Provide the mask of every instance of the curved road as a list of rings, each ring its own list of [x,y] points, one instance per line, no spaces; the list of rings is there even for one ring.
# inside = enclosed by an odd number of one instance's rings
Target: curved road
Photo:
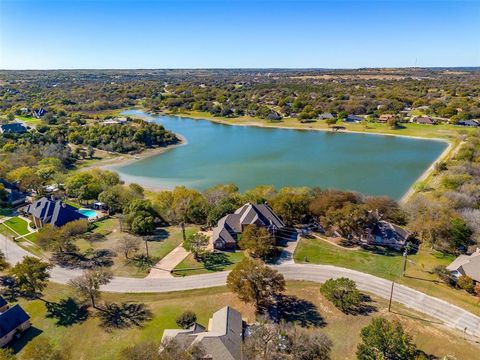
[[[480,317],[466,311],[445,301],[427,295],[411,288],[397,284],[394,289],[393,300],[410,308],[428,315],[446,325],[460,330],[473,336],[480,337]],[[322,283],[330,278],[347,277],[355,281],[360,290],[371,293],[386,299],[390,298],[391,285],[390,281],[360,272],[330,265],[291,264],[273,266],[289,280],[302,280]],[[116,277],[108,284],[102,287],[102,291],[127,293],[168,292],[212,287],[225,285],[228,272],[219,272],[210,274],[197,275],[169,279],[135,278]],[[3,236],[0,235],[1,248],[7,259],[12,264],[18,263],[25,256],[31,254]],[[66,269],[55,266],[51,271],[51,281],[62,284],[66,284],[73,278],[81,274],[81,270],[74,270]]]

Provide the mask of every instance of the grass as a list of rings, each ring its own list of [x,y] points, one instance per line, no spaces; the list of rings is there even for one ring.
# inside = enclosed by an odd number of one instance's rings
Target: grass
[[[238,251],[234,252],[225,252],[211,253],[209,259],[210,260],[207,264],[195,260],[192,254],[188,255],[184,260],[175,267],[173,274],[175,276],[186,276],[209,273],[219,271],[223,271],[232,269],[236,263],[240,262],[245,256],[242,251]]]
[[[18,299],[20,303],[30,315],[34,328],[15,344],[19,360],[22,360],[22,347],[27,340],[35,341],[34,336],[39,334],[48,337],[65,352],[69,351],[72,359],[104,360],[118,358],[121,349],[129,345],[143,341],[152,341],[159,344],[165,328],[176,328],[175,319],[177,315],[186,310],[193,310],[197,315],[199,323],[206,326],[213,313],[224,306],[229,305],[240,311],[247,322],[251,323],[256,319],[252,306],[243,303],[224,287],[159,294],[122,294],[106,293],[102,294],[102,300],[109,302],[144,302],[154,314],[153,319],[142,327],[125,329],[108,332],[99,326],[99,319],[93,313],[83,322],[67,326],[59,326],[55,318],[47,318],[45,303],[39,300],[28,301],[23,299]],[[427,353],[440,357],[448,355],[458,359],[472,359],[477,357],[480,346],[463,338],[462,334],[453,330],[441,327],[424,319],[418,314],[410,311],[397,304],[392,305],[394,312],[387,312],[387,301],[373,297],[377,312],[369,315],[362,316],[344,315],[319,294],[318,284],[303,282],[288,282],[286,293],[307,301],[326,323],[320,330],[329,336],[333,342],[332,359],[354,359],[356,347],[359,341],[360,330],[370,322],[373,316],[380,316],[399,321],[412,336],[420,348]],[[49,301],[57,301],[73,295],[71,288],[61,285],[51,284],[44,292],[44,298]],[[304,318],[304,313],[298,313],[298,318]]]
[[[450,264],[455,257],[421,247],[417,254],[409,255],[408,259],[406,276],[402,276],[403,264],[403,258],[400,253],[390,252],[385,255],[377,254],[364,250],[350,250],[340,248],[320,239],[308,239],[302,238],[295,252],[294,257],[296,262],[334,265],[355,270],[398,282],[461,307],[475,314],[480,315],[480,306],[477,298],[462,290],[452,288],[439,280],[432,270],[437,266]]]
[[[77,209],[79,209],[83,207],[79,204],[69,200],[65,200],[64,203],[69,205]]]
[[[24,220],[18,217],[12,217],[3,223],[2,225],[8,227],[19,235],[25,235],[29,233],[27,221]]]
[[[134,261],[127,261],[122,253],[117,251],[119,242],[123,237],[128,235],[120,230],[119,218],[109,218],[95,223],[92,232],[103,235],[102,240],[90,242],[84,239],[80,239],[75,242],[82,252],[91,249],[109,249],[115,251],[117,255],[113,258],[114,263],[111,269],[115,275],[119,276],[136,277],[144,278],[150,269],[136,266]],[[183,239],[181,228],[177,226],[170,226],[159,230],[156,235],[155,240],[148,241],[149,256],[155,262],[161,259],[176,247],[182,243]],[[186,232],[187,236],[199,230],[197,226],[186,226]],[[137,255],[146,255],[146,249],[143,241],[140,236],[141,245],[140,250]]]
[[[35,126],[42,124],[42,121],[43,120],[32,117],[24,116],[14,116],[17,118],[23,121],[28,125]]]

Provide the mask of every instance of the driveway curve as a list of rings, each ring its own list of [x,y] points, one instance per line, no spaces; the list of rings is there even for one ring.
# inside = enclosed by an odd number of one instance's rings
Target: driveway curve
[[[393,300],[419,312],[426,314],[440,323],[459,330],[473,336],[480,337],[480,317],[438,298],[433,297],[411,288],[397,284],[394,287]],[[183,277],[159,279],[151,278],[136,278],[114,277],[110,283],[102,287],[101,291],[124,293],[156,293],[207,288],[225,285],[228,272],[221,272]],[[296,264],[288,264],[273,266],[284,275],[287,280],[302,280],[322,283],[331,278],[347,277],[355,281],[360,290],[374,294],[385,299],[389,299],[392,282],[375,276],[344,268],[328,265]],[[5,237],[0,235],[2,250],[10,264],[18,263],[25,256],[31,254]],[[55,266],[51,271],[51,281],[62,284],[66,284],[72,279],[81,274],[80,270],[65,269]]]

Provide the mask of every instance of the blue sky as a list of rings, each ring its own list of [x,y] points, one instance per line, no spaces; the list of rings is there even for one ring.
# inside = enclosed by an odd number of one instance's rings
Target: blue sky
[[[0,69],[111,68],[187,68],[316,67],[341,68],[415,66],[480,66],[480,1],[317,1],[204,1],[84,0],[55,1],[29,0],[0,0]]]

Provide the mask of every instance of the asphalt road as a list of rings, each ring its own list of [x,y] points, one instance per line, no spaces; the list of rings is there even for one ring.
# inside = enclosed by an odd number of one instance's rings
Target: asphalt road
[[[393,301],[403,304],[407,307],[427,315],[432,319],[451,327],[463,331],[468,334],[480,337],[480,317],[466,311],[445,301],[427,295],[411,288],[398,284],[394,286]],[[355,281],[359,289],[386,299],[390,298],[391,285],[390,281],[367,274],[356,271],[334,266],[326,265],[298,264],[285,263],[274,267],[284,275],[287,280],[304,280],[322,283],[330,278],[347,277]],[[116,277],[108,284],[102,287],[102,291],[125,293],[139,293],[168,292],[221,286],[225,285],[228,272],[214,273],[182,277],[162,279],[146,278],[142,279],[134,278]],[[13,242],[0,235],[1,248],[10,263],[14,264],[20,261],[25,256],[30,254]],[[51,270],[51,281],[62,284],[66,284],[73,278],[81,274],[81,270],[73,270],[56,267]]]

